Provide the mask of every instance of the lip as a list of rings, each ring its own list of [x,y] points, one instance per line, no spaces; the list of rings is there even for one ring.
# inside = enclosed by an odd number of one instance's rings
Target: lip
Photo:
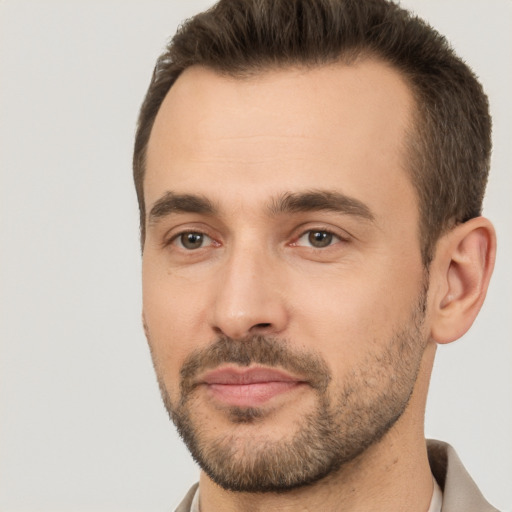
[[[211,396],[217,400],[229,406],[248,407],[255,407],[260,406],[278,396],[291,391],[306,384],[304,380],[277,369],[258,367],[251,368],[225,367],[205,373],[200,380],[207,388]]]

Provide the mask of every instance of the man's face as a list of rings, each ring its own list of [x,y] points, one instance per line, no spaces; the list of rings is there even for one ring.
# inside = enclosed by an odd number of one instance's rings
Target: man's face
[[[164,401],[194,457],[211,478],[225,488],[250,491],[287,489],[317,480],[342,466],[382,438],[404,411],[414,387],[426,339],[424,320],[426,285],[418,237],[418,210],[415,194],[407,174],[406,136],[411,127],[412,96],[399,74],[382,64],[369,60],[348,66],[340,64],[309,70],[270,71],[247,79],[226,78],[203,68],[190,68],[180,77],[167,96],[159,112],[149,142],[144,188],[148,220],[143,259],[143,311],[148,339]]]

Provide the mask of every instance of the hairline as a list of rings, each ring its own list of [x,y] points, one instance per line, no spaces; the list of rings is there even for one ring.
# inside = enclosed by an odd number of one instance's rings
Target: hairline
[[[226,69],[205,63],[195,63],[185,67],[181,70],[170,84],[148,126],[148,135],[140,154],[140,191],[142,200],[144,217],[141,221],[140,231],[141,235],[141,247],[143,251],[147,219],[144,192],[144,182],[146,171],[148,146],[156,119],[167,96],[180,77],[189,69],[198,68],[211,71],[220,76],[237,80],[250,80],[274,71],[310,70],[323,68],[336,64],[351,66],[362,62],[374,60],[394,71],[403,81],[410,93],[412,102],[409,114],[409,124],[406,128],[401,147],[404,160],[404,169],[415,193],[418,216],[418,240],[424,265],[428,267],[433,256],[433,249],[425,214],[423,202],[420,193],[422,171],[420,161],[423,157],[425,150],[422,140],[422,134],[429,130],[426,119],[426,115],[420,92],[408,73],[375,50],[364,46],[344,49],[337,58],[331,58],[316,62],[310,61],[291,61],[263,62],[258,65],[253,65],[232,69]],[[433,240],[434,246],[443,230],[443,228]],[[424,247],[429,240],[429,246]]]

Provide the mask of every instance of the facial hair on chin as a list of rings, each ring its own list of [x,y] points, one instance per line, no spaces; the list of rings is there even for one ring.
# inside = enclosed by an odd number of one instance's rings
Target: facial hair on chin
[[[368,354],[365,361],[341,387],[329,392],[332,380],[327,363],[316,353],[293,351],[285,340],[258,335],[241,340],[222,337],[204,349],[196,351],[188,356],[180,372],[180,401],[173,405],[155,360],[155,367],[165,407],[192,455],[203,471],[215,482],[226,490],[245,492],[283,492],[313,483],[337,471],[382,438],[403,413],[409,401],[417,376],[425,343],[421,333],[426,297],[426,291],[415,308],[408,324],[393,335],[383,351],[378,354]],[[238,434],[235,425],[256,423],[261,420],[262,412],[259,408],[234,407],[229,410],[229,418],[234,428],[213,437],[208,435],[204,423],[204,411],[198,409],[195,395],[197,374],[228,363],[244,366],[255,364],[281,368],[300,376],[309,383],[316,396],[315,407],[303,415],[297,423],[296,431],[285,439],[274,441]],[[379,382],[378,387],[367,383]]]

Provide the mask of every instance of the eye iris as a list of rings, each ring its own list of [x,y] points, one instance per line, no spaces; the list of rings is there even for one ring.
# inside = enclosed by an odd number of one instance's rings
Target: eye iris
[[[183,246],[188,249],[195,249],[200,248],[203,242],[204,236],[200,233],[185,233],[181,235],[180,240]]]
[[[333,236],[332,234],[324,231],[313,231],[309,233],[308,238],[311,245],[318,248],[321,247],[325,247],[331,244]]]

